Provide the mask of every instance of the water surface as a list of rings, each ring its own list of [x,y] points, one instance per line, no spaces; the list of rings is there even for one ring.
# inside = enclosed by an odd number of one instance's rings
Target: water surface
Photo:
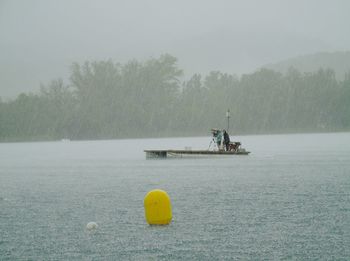
[[[295,259],[350,259],[350,133],[331,134],[269,135],[236,137],[251,154],[247,156],[228,156],[154,160],[146,160],[142,149],[182,149],[187,146],[196,149],[206,149],[210,142],[210,137],[196,138],[147,139],[131,140],[89,141],[21,143],[0,143],[0,260],[166,260]],[[148,191],[155,188],[167,190],[171,198],[173,209],[173,221],[169,226],[159,227],[148,226],[144,219],[143,198]],[[84,228],[89,221],[96,221],[100,227],[91,233]]]

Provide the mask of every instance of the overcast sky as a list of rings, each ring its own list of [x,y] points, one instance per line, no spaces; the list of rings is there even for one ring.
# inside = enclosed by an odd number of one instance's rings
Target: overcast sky
[[[240,74],[250,72],[265,64],[276,62],[290,57],[323,51],[350,50],[350,1],[344,0],[248,0],[236,1],[215,0],[211,1],[199,0],[138,0],[91,1],[83,0],[34,0],[28,1],[0,0],[0,97],[9,97],[21,91],[31,91],[39,88],[40,82],[45,83],[57,77],[68,79],[71,62],[112,58],[116,62],[122,63],[134,58],[144,60],[150,57],[157,57],[163,53],[170,53],[179,59],[179,66],[189,75],[195,72],[206,73],[211,70],[219,70],[224,72]]]

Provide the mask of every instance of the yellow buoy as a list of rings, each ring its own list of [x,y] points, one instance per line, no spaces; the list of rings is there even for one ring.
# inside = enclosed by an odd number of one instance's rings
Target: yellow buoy
[[[164,225],[169,224],[172,218],[172,215],[170,198],[166,192],[162,190],[158,189],[156,189],[147,193],[147,194],[144,199],[145,217],[147,222],[151,225]]]

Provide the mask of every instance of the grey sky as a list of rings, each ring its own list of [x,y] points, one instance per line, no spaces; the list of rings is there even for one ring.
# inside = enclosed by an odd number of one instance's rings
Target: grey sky
[[[122,0],[108,1],[62,0],[58,1],[42,0],[22,1],[12,0],[6,1],[0,0],[0,97],[11,97],[21,91],[29,91],[38,89],[40,82],[45,83],[52,79],[59,77],[68,78],[70,64],[75,61],[95,60],[112,58],[115,62],[125,62],[133,58],[141,60],[158,56],[163,53],[169,53],[179,58],[179,65],[189,75],[195,72],[206,72],[214,70],[240,74],[246,72],[250,72],[263,65],[291,57],[321,51],[349,50],[350,42],[350,1],[342,0],[327,1],[315,0],[263,0],[227,1],[223,0],[203,1],[179,0],[175,1],[161,0]]]

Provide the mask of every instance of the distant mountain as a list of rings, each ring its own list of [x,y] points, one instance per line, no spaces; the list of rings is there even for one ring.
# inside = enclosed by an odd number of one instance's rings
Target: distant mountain
[[[340,80],[344,79],[345,73],[350,72],[350,51],[340,51],[336,52],[323,52],[301,56],[284,60],[278,63],[268,64],[262,67],[285,73],[291,66],[298,70],[302,72],[309,72],[316,71],[320,68],[329,68],[334,70],[336,74],[336,78]]]
[[[168,43],[167,46],[173,46],[166,51],[179,59],[179,66],[189,75],[196,73],[206,74],[211,71],[219,71],[227,73],[240,75],[250,73],[263,65],[277,62],[290,57],[294,57],[300,54],[308,54],[315,53],[321,50],[327,51],[330,50],[326,42],[302,34],[286,32],[280,32],[278,33],[262,30],[258,32],[246,28],[243,30],[234,30],[224,27],[216,30],[193,35],[186,38],[171,39],[173,43]]]

